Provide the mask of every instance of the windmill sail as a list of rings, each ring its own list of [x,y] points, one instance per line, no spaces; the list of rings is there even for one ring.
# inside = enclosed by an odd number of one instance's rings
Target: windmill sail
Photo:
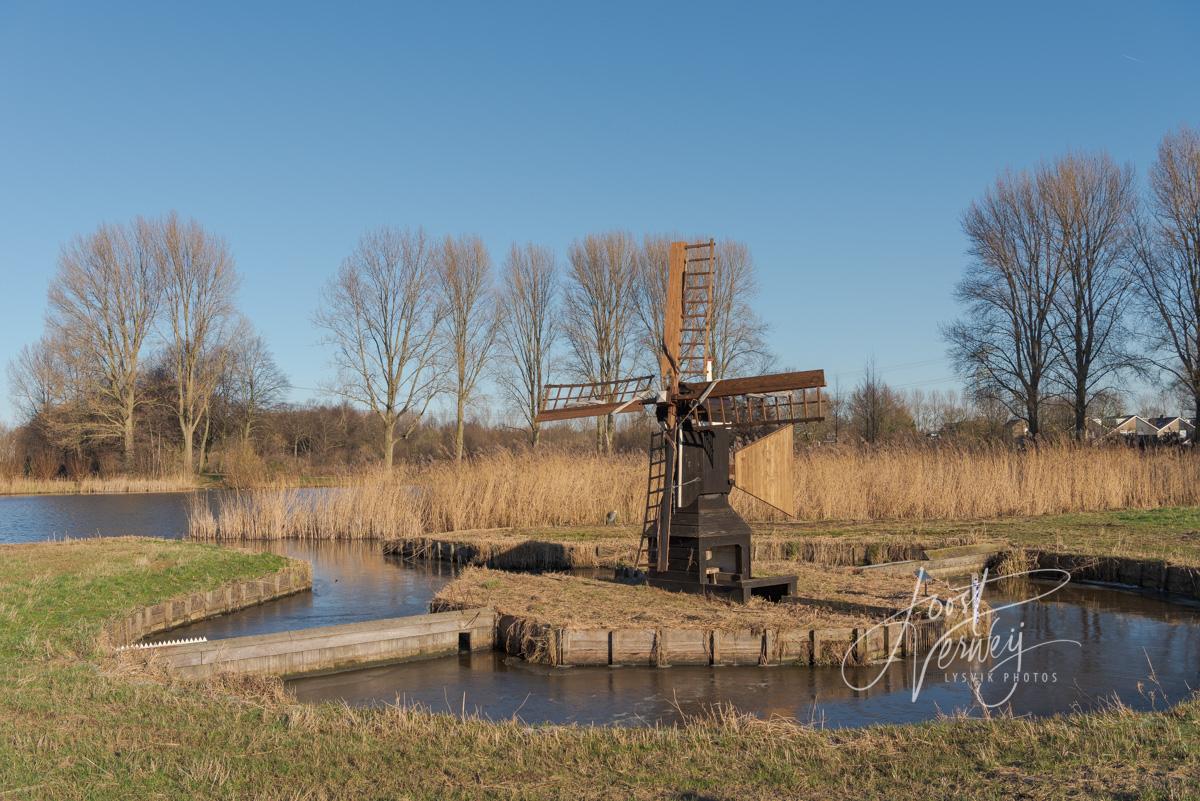
[[[619,379],[614,381],[577,384],[545,385],[540,408],[535,420],[541,422],[641,411],[643,404],[656,402],[657,394],[654,388],[654,375]]]
[[[669,251],[668,274],[663,320],[664,329],[659,361],[665,387],[676,392],[680,382],[709,381],[712,377],[711,338],[711,319],[715,270],[715,243],[710,240],[703,243],[689,244],[682,242],[672,243]]]
[[[805,389],[789,392],[759,393],[711,397],[704,401],[702,405],[709,425],[748,427],[764,425],[782,425],[807,422],[816,422],[824,419],[825,403],[819,388],[812,390]]]

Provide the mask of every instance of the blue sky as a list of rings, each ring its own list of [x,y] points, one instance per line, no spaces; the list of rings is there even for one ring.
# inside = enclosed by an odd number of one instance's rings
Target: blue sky
[[[512,240],[544,242],[564,254],[570,239],[590,231],[689,232],[745,240],[758,260],[763,288],[756,307],[771,326],[781,366],[816,368],[852,385],[869,357],[896,386],[954,387],[937,326],[956,315],[951,292],[965,261],[959,214],[1006,167],[1023,167],[1071,149],[1106,149],[1144,174],[1161,134],[1182,124],[1200,125],[1200,5],[1193,3],[791,4],[541,3],[341,4],[161,3],[65,4],[4,1],[0,16],[0,363],[41,331],[45,294],[61,243],[99,223],[178,210],[228,238],[243,274],[240,307],[262,330],[295,385],[311,388],[330,375],[310,319],[324,284],[365,228],[384,223],[482,235],[498,261]],[[0,420],[14,411],[4,390]]]

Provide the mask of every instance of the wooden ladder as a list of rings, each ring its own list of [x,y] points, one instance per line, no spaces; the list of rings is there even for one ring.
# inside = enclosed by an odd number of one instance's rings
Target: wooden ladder
[[[679,380],[700,382],[711,380],[709,372],[711,311],[715,268],[715,242],[687,246],[684,272],[679,363]]]
[[[650,434],[648,477],[642,534],[634,567],[640,568],[644,566],[650,567],[650,554],[652,544],[656,550],[659,539],[659,526],[663,504],[663,498],[669,484],[670,460],[670,450],[662,430],[656,430]]]

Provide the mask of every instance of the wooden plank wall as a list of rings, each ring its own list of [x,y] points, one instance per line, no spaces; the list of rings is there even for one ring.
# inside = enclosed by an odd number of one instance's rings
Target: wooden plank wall
[[[794,426],[787,425],[741,449],[734,453],[734,482],[736,486],[786,512],[790,515],[795,515],[795,498],[793,436]]]

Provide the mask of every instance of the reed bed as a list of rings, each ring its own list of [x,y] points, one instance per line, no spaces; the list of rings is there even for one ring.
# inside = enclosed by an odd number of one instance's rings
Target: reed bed
[[[640,456],[604,457],[552,452],[538,455],[502,453],[461,463],[441,462],[426,466],[405,465],[389,473],[370,473],[349,477],[340,487],[325,489],[290,489],[282,486],[242,493],[224,500],[216,513],[204,502],[194,503],[189,516],[190,536],[207,539],[393,539],[435,532],[514,527],[595,525],[604,523],[611,511],[619,522],[641,521],[645,488],[645,466]]]
[[[1200,455],[1179,448],[1142,451],[1124,447],[1085,447],[1058,445],[1020,451],[1002,447],[971,449],[958,448],[824,449],[799,453],[796,467],[798,516],[805,520],[946,520],[1029,516],[1124,509],[1143,509],[1200,504]]]
[[[324,490],[273,488],[243,493],[225,501],[215,514],[200,502],[195,505],[190,526],[193,537],[243,539],[390,539],[473,529],[603,525],[612,513],[618,523],[640,525],[646,482],[645,459],[636,454],[607,457],[550,451],[536,454],[497,454],[465,461],[403,466],[389,474],[369,473],[346,478],[340,487]],[[1200,455],[1174,448],[1143,452],[1130,449],[1056,445],[1022,451],[1002,447],[976,448],[811,449],[797,455],[795,495],[798,519],[805,521],[913,521],[964,520],[1200,505]],[[731,498],[735,507],[750,521],[779,521],[780,514],[736,491]]]
[[[91,477],[80,479],[34,479],[17,476],[0,476],[0,495],[82,494],[137,493],[177,492],[194,490],[199,486],[194,478],[187,476],[148,478],[117,476],[113,477]]]
[[[639,540],[637,533],[628,527],[614,529],[605,529],[587,533],[613,532],[612,536],[598,536],[572,540],[572,529],[556,529],[550,532],[518,529],[494,529],[454,532],[449,535],[431,535],[384,540],[382,553],[412,560],[446,561],[461,564],[508,570],[555,571],[633,565]]]

